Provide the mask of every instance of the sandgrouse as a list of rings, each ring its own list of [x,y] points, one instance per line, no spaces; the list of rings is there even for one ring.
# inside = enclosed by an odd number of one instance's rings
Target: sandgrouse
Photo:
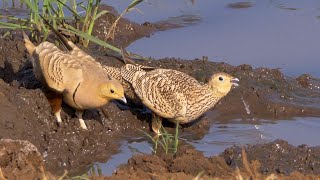
[[[110,66],[102,65],[102,68],[105,70],[105,74],[106,73],[114,79],[118,81],[122,86],[123,87],[125,96],[127,96],[127,97],[135,102],[137,102],[138,101],[133,89],[132,88],[131,84],[127,82],[127,81],[123,79],[120,72],[120,68]],[[65,40],[65,38],[63,37],[59,37],[65,46],[69,48],[67,49],[72,49],[70,52],[71,55],[75,58],[80,59],[83,61],[89,61],[90,63],[94,63],[98,65],[96,66],[101,66],[101,64],[98,62],[91,56],[84,52],[74,44],[70,41]],[[57,34],[58,36],[58,32],[54,31]]]
[[[143,66],[130,64],[127,64],[121,68],[121,74],[123,78],[131,84],[136,94],[141,100],[143,104],[153,111],[152,128],[155,133],[159,134],[162,121],[160,117],[165,118],[171,121],[183,124],[193,121],[215,105],[221,98],[228,94],[232,86],[238,86],[239,80],[226,73],[215,73],[210,79],[207,84],[202,84],[192,77],[182,72],[170,69],[156,69],[148,71],[144,70]]]
[[[76,115],[79,119],[80,124],[83,129],[88,129],[82,117],[84,111],[82,110],[101,107],[109,102],[109,101],[114,99],[126,102],[122,85],[116,80],[112,79],[110,76],[100,63],[96,61],[90,56],[82,51],[72,43],[68,42],[73,49],[68,52],[61,51],[57,46],[49,42],[44,42],[36,46],[30,41],[26,34],[23,34],[26,48],[28,52],[31,56],[34,73],[37,79],[47,86],[50,91],[47,95],[48,102],[49,101],[58,123],[62,122],[60,113],[62,100],[70,106],[76,109]]]

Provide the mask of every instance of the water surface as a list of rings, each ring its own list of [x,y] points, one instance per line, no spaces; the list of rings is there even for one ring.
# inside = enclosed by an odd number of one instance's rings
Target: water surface
[[[288,141],[288,143],[297,146],[303,144],[310,146],[320,146],[320,142],[318,138],[320,135],[319,127],[320,128],[320,118],[297,118],[293,120],[282,120],[278,121],[262,120],[253,120],[250,122],[242,123],[241,120],[235,120],[226,124],[217,122],[211,126],[209,132],[202,139],[188,142],[191,144],[198,150],[203,152],[206,156],[210,156],[217,155],[225,150],[223,149],[230,147],[234,145],[239,145],[265,143],[270,142],[277,139],[282,139]]]
[[[320,73],[319,69],[320,63],[320,1],[316,0],[300,1],[302,0],[273,0],[247,1],[248,6],[239,9],[234,3],[240,2],[233,0],[196,0],[194,4],[187,0],[164,0],[158,1],[152,0],[138,5],[143,14],[134,11],[127,15],[128,18],[141,23],[147,21],[156,22],[171,17],[183,15],[196,15],[201,17],[202,21],[197,24],[187,27],[156,33],[149,38],[143,38],[131,44],[128,49],[133,52],[147,56],[158,58],[167,57],[177,57],[191,59],[208,56],[210,60],[227,62],[233,65],[248,64],[258,67],[280,68],[288,75],[292,75],[296,76],[306,72],[313,75],[320,78]],[[131,0],[124,0],[122,1],[112,0],[109,3],[116,6],[118,11],[122,11]]]
[[[149,38],[144,38],[136,41],[129,46],[127,50],[149,57],[161,58],[166,57],[178,57],[186,59],[200,58],[203,56],[208,56],[210,60],[227,62],[233,65],[248,64],[258,67],[280,68],[285,74],[297,76],[303,73],[307,73],[320,78],[320,73],[319,69],[320,63],[320,0],[309,0],[305,1],[297,0],[261,0],[257,1],[217,0],[149,0],[137,5],[138,11],[133,11],[124,16],[139,23],[148,22],[158,22],[170,18],[183,16],[188,17],[198,17],[202,20],[195,24],[182,28],[158,32]],[[14,8],[11,7],[11,1],[0,1],[0,15],[13,15],[22,17],[28,14],[26,10],[17,2]],[[131,0],[103,0],[102,2],[113,6],[121,13],[131,2]]]
[[[291,120],[281,120],[277,121],[253,119],[244,121],[235,119],[227,123],[218,121],[211,125],[208,133],[201,139],[194,140],[194,134],[180,133],[179,136],[183,141],[192,145],[197,150],[204,153],[207,157],[220,154],[227,148],[235,145],[242,146],[240,145],[265,143],[273,141],[277,139],[282,139],[293,145],[297,146],[303,144],[310,146],[320,146],[319,136],[320,138],[320,118],[296,118]],[[122,164],[126,164],[128,160],[134,155],[143,153],[144,154],[151,154],[152,152],[153,145],[148,137],[144,137],[142,133],[141,138],[133,140],[127,141],[126,140],[122,141],[119,153],[114,155],[105,163],[98,163],[104,175],[110,175]]]

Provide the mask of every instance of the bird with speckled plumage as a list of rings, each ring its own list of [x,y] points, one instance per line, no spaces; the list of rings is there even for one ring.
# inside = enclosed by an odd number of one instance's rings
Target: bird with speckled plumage
[[[68,52],[62,51],[55,45],[49,42],[44,42],[36,46],[30,41],[26,34],[23,34],[25,45],[29,54],[30,54],[33,67],[33,71],[37,79],[43,83],[50,90],[46,95],[59,124],[62,122],[60,113],[62,100],[70,106],[76,109],[76,115],[79,119],[80,124],[82,129],[88,129],[82,117],[84,109],[89,109],[98,108],[106,104],[113,99],[120,100],[126,102],[122,85],[116,80],[112,78],[99,62],[95,61],[92,57],[82,51],[70,41],[67,43],[72,47]]]
[[[226,73],[219,73],[213,74],[208,83],[202,84],[192,77],[180,71],[169,69],[156,69],[148,71],[144,70],[140,65],[127,64],[121,68],[121,74],[124,79],[131,84],[137,96],[141,99],[142,103],[156,114],[152,121],[152,128],[155,133],[159,134],[161,125],[161,117],[180,124],[188,123],[198,118],[217,103],[221,98],[228,94],[232,87],[233,86],[238,86],[239,80]]]

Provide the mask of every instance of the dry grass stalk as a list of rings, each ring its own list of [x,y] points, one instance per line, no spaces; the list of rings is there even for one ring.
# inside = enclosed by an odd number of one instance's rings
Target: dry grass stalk
[[[0,180],[5,180],[8,179],[4,177],[1,167],[0,170]]]

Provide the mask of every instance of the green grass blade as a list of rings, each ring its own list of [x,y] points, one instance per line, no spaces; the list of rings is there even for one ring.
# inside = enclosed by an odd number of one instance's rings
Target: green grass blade
[[[79,14],[64,3],[60,0],[55,0],[58,2],[68,9],[72,14],[78,18],[79,18],[80,21],[81,19],[82,23],[84,21],[83,17],[79,15]]]
[[[178,147],[178,143],[179,139],[178,141],[179,127],[179,123],[177,120],[176,124],[175,139],[174,143],[175,141],[174,146],[174,154],[178,153],[177,152]]]
[[[19,18],[12,16],[10,16],[0,15],[0,19],[3,19],[1,18],[6,19],[16,21],[28,22],[28,20],[27,19]]]
[[[110,12],[106,10],[102,10],[104,11],[101,11],[95,15],[93,21],[97,20],[98,18],[105,14],[109,13]]]
[[[17,24],[4,22],[0,21],[0,23],[1,27],[0,25],[1,28],[14,29],[25,29],[32,30],[32,28],[30,28],[30,27]]]
[[[119,53],[120,55],[121,51],[120,49],[109,44],[104,41],[101,40],[93,36],[86,34],[86,33],[76,29],[69,25],[67,25],[67,28],[69,29],[61,28],[59,29],[70,32],[75,34],[83,38],[88,39],[88,40],[93,42],[99,45],[107,48]]]
[[[35,13],[39,13],[37,11],[36,5],[34,4],[29,0],[26,0],[24,1],[28,7],[29,8]]]
[[[127,7],[127,11],[128,11],[134,7],[138,4],[144,1],[142,0],[135,0]]]

